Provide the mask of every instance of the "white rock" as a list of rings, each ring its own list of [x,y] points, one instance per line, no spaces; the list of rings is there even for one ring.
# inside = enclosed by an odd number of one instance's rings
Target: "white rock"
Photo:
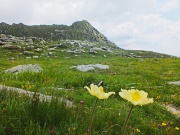
[[[169,82],[167,83],[169,84],[180,85],[180,81],[171,81]]]
[[[34,72],[38,72],[43,70],[39,65],[35,64],[36,65],[29,64],[27,65],[19,65],[14,67],[10,69],[5,70],[5,72],[8,72],[18,74],[18,73],[27,71]]]
[[[107,65],[98,64],[92,65],[94,64],[91,64],[87,65],[83,65],[73,66],[69,68],[75,68],[80,71],[85,72],[90,70],[94,70],[95,68],[104,69],[109,69],[109,66]]]

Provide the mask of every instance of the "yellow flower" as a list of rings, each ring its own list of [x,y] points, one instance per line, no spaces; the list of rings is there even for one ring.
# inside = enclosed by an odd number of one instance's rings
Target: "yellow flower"
[[[136,89],[126,90],[121,89],[121,93],[120,91],[119,94],[122,98],[127,100],[133,104],[134,105],[141,105],[141,106],[146,104],[153,103],[153,99],[151,98],[147,98],[148,93],[145,92],[141,90],[140,91]]]
[[[106,99],[111,95],[116,93],[114,92],[105,93],[102,86],[98,87],[97,85],[92,84],[91,83],[90,88],[86,86],[83,88],[86,88],[91,95],[97,97],[99,99]]]
[[[162,125],[162,126],[166,126],[167,124],[163,122]]]
[[[138,129],[136,129],[137,132],[142,132]]]
[[[175,127],[176,130],[180,130],[179,127]]]

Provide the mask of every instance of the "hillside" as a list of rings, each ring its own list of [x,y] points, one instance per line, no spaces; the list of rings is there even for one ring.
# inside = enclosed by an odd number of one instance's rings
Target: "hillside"
[[[65,25],[59,25],[55,24],[51,25],[35,25],[29,26],[22,23],[9,25],[10,24],[3,23],[5,22],[0,23],[0,47],[11,50],[15,50],[12,48],[16,48],[17,51],[19,47],[21,51],[28,51],[25,49],[21,49],[23,48],[27,48],[28,44],[32,46],[29,48],[41,48],[42,50],[42,44],[47,47],[55,47],[59,46],[56,44],[59,44],[64,47],[67,48],[66,51],[78,50],[78,52],[92,52],[97,53],[97,51],[102,51],[104,52],[116,54],[122,57],[148,58],[151,57],[172,57],[172,56],[164,54],[154,52],[146,51],[135,51],[125,50],[118,47],[114,43],[109,40],[101,33],[95,28],[87,21],[85,20],[81,21],[78,21],[69,26]],[[9,45],[11,46],[9,49]],[[4,45],[6,46],[1,46]]]

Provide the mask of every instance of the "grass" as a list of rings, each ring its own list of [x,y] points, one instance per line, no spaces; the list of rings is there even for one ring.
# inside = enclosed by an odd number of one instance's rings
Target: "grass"
[[[49,102],[43,101],[41,102],[36,94],[32,97],[29,97],[6,91],[6,90],[0,91],[0,110],[2,115],[0,115],[0,135],[49,135],[52,130],[54,130],[54,134],[69,135],[82,135],[87,132],[88,124],[91,111],[95,98],[88,94],[84,86],[88,86],[92,83],[96,84],[102,80],[104,83],[104,87],[105,91],[113,91],[117,94],[112,96],[107,100],[100,100],[95,111],[95,115],[93,123],[92,134],[95,135],[119,135],[128,112],[130,108],[131,104],[120,98],[118,94],[122,87],[124,89],[136,88],[148,92],[150,98],[154,98],[154,103],[148,105],[135,107],[132,112],[127,128],[127,135],[133,134],[150,135],[178,135],[180,131],[174,128],[176,127],[180,127],[180,120],[161,106],[161,104],[173,104],[178,107],[180,106],[180,86],[170,85],[166,82],[180,80],[180,58],[151,58],[147,59],[139,58],[124,58],[114,54],[107,54],[106,59],[103,52],[95,55],[91,54],[81,54],[77,56],[71,55],[60,51],[56,51],[57,57],[42,57],[38,59],[31,59],[25,60],[23,55],[20,55],[16,60],[12,61],[6,60],[10,57],[15,57],[18,55],[13,53],[10,54],[4,50],[0,49],[1,53],[0,56],[1,60],[0,73],[0,84],[24,89],[27,90],[53,96],[53,100]],[[36,73],[28,72],[20,73],[17,75],[4,73],[3,71],[14,66],[21,65],[24,64],[39,64],[43,69],[43,71]],[[71,66],[75,66],[81,64],[97,64],[97,63],[109,65],[110,69],[104,70],[96,70],[85,72],[81,72],[75,69],[70,69]],[[73,101],[75,106],[76,107],[66,107],[64,103],[58,102],[57,97],[63,97]],[[70,90],[57,90],[56,88],[72,89]],[[86,102],[83,104],[78,103],[82,100]],[[165,126],[161,125],[166,122]]]

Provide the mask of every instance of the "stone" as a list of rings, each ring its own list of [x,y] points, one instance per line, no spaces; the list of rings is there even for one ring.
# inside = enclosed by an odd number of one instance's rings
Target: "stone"
[[[40,57],[38,56],[33,56],[34,59],[38,59]]]
[[[91,64],[87,65],[83,65],[73,66],[69,68],[75,68],[80,71],[85,72],[91,70],[95,70],[96,68],[101,69],[109,69],[109,66],[107,65],[98,64],[92,65],[94,64]]]
[[[14,45],[8,44],[6,44],[1,47],[9,50],[15,50],[19,49],[19,47]]]
[[[180,81],[171,81],[169,82],[167,83],[169,84],[180,85]]]
[[[24,55],[34,55],[34,52],[28,51],[24,51]]]
[[[167,104],[169,105],[164,105],[169,112],[170,112],[178,118],[180,118],[180,108],[176,107],[172,104]]]
[[[31,39],[27,39],[24,41],[30,43],[28,44],[33,44],[33,40]]]
[[[99,52],[96,52],[92,47],[89,51],[89,53],[93,54],[97,54]]]
[[[0,45],[5,45],[5,43],[1,41],[0,40]]]
[[[48,55],[53,55],[53,52],[48,52]]]
[[[54,97],[47,95],[42,94],[37,92],[35,92],[37,93],[26,90],[14,87],[4,86],[5,85],[0,85],[0,89],[1,91],[4,90],[12,92],[16,92],[22,95],[25,95],[31,97],[35,97],[33,96],[37,95],[41,103],[43,101],[48,101],[48,102],[52,100],[52,98],[55,98],[59,100],[57,101],[63,102],[65,103],[67,107],[73,107],[73,102],[65,98],[59,97]]]
[[[18,74],[18,73],[27,71],[34,72],[39,72],[43,70],[39,65],[35,64],[36,65],[29,64],[27,65],[19,65],[9,69],[5,70],[6,74],[7,72],[12,73]]]
[[[31,59],[31,57],[26,57],[26,59]]]
[[[55,48],[50,48],[47,50],[51,51],[55,51]]]
[[[9,60],[16,60],[16,58],[12,57],[10,58],[7,59]]]
[[[42,48],[36,48],[35,51],[39,53],[42,52]]]

